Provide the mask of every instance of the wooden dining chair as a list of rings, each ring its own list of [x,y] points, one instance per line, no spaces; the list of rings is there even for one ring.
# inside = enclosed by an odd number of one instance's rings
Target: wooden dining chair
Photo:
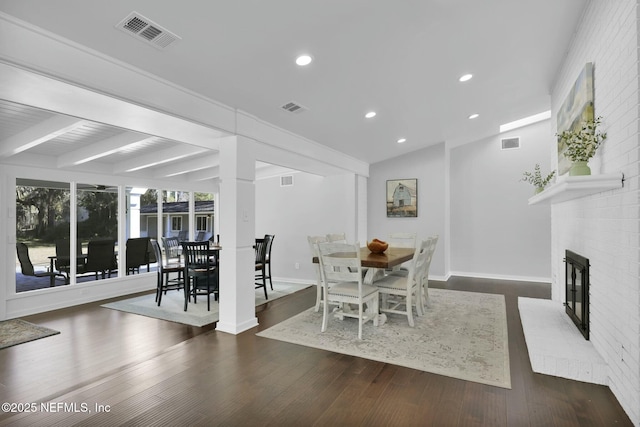
[[[275,235],[265,235],[265,239],[267,239],[267,245],[265,259],[265,276],[269,281],[270,287],[273,291],[272,275],[271,270],[272,248]]]
[[[168,262],[176,262],[180,263],[181,251],[180,243],[177,237],[162,237],[161,240],[163,249]]]
[[[213,294],[216,301],[218,300],[219,284],[219,273],[214,261],[211,256],[210,241],[204,241],[202,242],[181,242],[184,259],[184,286],[185,294],[184,311],[187,311],[187,306],[192,296],[194,303],[197,303],[197,295],[207,295],[207,309],[209,312],[211,307],[210,300],[210,295]]]
[[[349,317],[358,319],[358,339],[362,339],[363,324],[370,320],[378,327],[379,292],[377,287],[363,284],[363,281],[359,243],[353,244],[325,242],[317,244],[319,256],[324,301],[323,308],[323,318],[321,331],[325,333],[328,323],[330,302],[340,305],[332,312],[340,318]],[[350,305],[357,305],[357,312],[350,309]]]
[[[269,243],[269,239],[266,235],[265,238],[256,238],[255,241],[255,279],[255,289],[264,288],[265,299],[268,299],[266,281],[266,256]]]
[[[423,315],[423,307],[421,299],[420,284],[420,280],[427,262],[427,258],[430,245],[430,239],[422,241],[416,249],[408,270],[408,274],[390,274],[376,281],[375,284],[378,288],[382,299],[380,306],[380,312],[401,314],[406,316],[411,327],[414,327],[415,323],[413,319],[413,307],[415,306],[418,315]]]
[[[167,293],[168,290],[181,290],[184,286],[184,277],[183,279],[184,266],[179,263],[165,263],[163,259],[162,252],[159,244],[156,239],[151,239],[150,243],[157,261],[157,279],[156,302],[159,307],[161,304],[162,295]],[[176,274],[175,278],[170,277],[171,274]]]

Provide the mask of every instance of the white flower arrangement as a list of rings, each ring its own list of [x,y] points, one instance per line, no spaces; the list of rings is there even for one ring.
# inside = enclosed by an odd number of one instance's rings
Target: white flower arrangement
[[[557,135],[561,143],[566,145],[565,155],[573,162],[582,161],[587,161],[594,156],[598,148],[607,137],[606,133],[597,132],[597,128],[601,122],[602,117],[597,117],[596,119],[583,121],[580,130],[566,130]]]

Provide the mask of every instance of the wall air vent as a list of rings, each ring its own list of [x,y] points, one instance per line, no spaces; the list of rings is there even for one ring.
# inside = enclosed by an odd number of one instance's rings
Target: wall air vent
[[[519,137],[515,137],[511,138],[507,138],[501,139],[501,149],[503,150],[520,148],[520,141]]]
[[[287,111],[291,113],[300,113],[309,109],[303,106],[298,103],[291,101],[281,106],[282,109]]]
[[[280,177],[280,186],[283,187],[289,186],[293,186],[293,175],[286,175]]]
[[[159,49],[165,49],[175,42],[181,40],[180,37],[157,24],[138,13],[134,11],[129,14],[126,18],[116,25],[116,28],[138,39]]]

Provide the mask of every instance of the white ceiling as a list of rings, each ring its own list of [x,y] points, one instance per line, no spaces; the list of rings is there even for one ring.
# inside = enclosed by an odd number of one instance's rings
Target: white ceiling
[[[497,134],[499,125],[549,109],[549,92],[586,0],[279,0],[193,1],[124,0],[98,1],[72,0],[1,0],[1,11],[153,74],[178,85],[364,161],[374,163],[444,141],[460,144]],[[144,162],[139,154],[152,148],[169,156],[176,141],[134,133],[93,122],[74,120],[2,101],[0,105],[0,142],[22,140],[25,152],[52,156],[62,159],[97,156],[92,162],[115,164],[126,163],[130,169]],[[182,38],[162,51],[114,28],[133,10]],[[48,129],[58,124],[60,134],[30,148],[28,137]],[[309,109],[294,115],[279,107],[292,100]],[[293,62],[299,53],[310,53],[315,61],[302,69]],[[196,150],[163,165],[193,163],[186,160],[204,156]],[[471,81],[461,84],[457,78],[466,72],[475,75]],[[363,115],[373,109],[379,114],[367,121]],[[113,147],[107,155],[100,156],[99,147]],[[68,161],[58,160],[59,167],[73,167]],[[216,175],[209,162],[209,171],[198,176]],[[476,120],[467,119],[472,112],[480,115]],[[394,142],[401,137],[408,139],[403,145]],[[148,167],[148,171],[157,174],[159,168]]]

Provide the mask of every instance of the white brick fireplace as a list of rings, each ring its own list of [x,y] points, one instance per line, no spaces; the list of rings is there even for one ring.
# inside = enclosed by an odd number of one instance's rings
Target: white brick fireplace
[[[552,299],[564,303],[565,272],[564,257],[567,248],[590,259],[590,341],[608,365],[608,384],[635,425],[640,425],[640,194],[639,190],[640,146],[639,130],[640,126],[639,21],[638,0],[592,1],[588,3],[551,92],[553,120],[574,81],[587,61],[594,64],[595,115],[603,117],[602,130],[607,132],[608,136],[591,165],[593,174],[624,174],[623,188],[602,191],[571,200],[552,204]],[[557,163],[557,152],[552,148],[553,160]],[[551,126],[555,133],[555,121]]]

